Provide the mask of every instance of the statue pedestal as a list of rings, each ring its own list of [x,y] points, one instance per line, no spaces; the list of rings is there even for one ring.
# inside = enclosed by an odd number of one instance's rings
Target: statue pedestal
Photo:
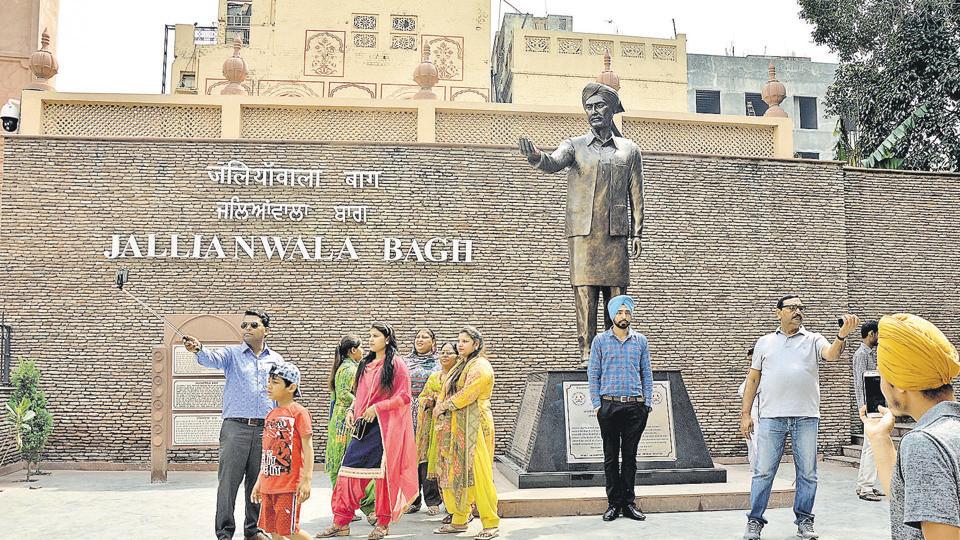
[[[529,375],[514,428],[514,435],[506,454],[497,456],[497,467],[504,476],[520,488],[605,486],[602,444],[599,428],[590,399],[586,371],[550,371]],[[679,371],[655,371],[654,378],[653,408],[638,448],[636,485],[707,483],[726,483],[726,470],[715,467],[710,457],[697,419]]]

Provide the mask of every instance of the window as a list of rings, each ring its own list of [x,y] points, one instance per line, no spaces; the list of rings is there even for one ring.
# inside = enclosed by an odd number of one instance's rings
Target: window
[[[377,26],[377,16],[370,14],[355,14],[353,20],[354,28],[358,30],[375,30]]]
[[[802,159],[806,159],[819,160],[819,152],[796,152],[795,157]]]
[[[194,72],[181,72],[181,78],[179,84],[179,88],[192,89],[196,89],[196,77]]]
[[[249,45],[249,32],[251,23],[252,7],[252,0],[227,0],[227,9],[225,35],[225,43],[230,45],[238,34],[240,36],[244,44]]]
[[[803,97],[797,96],[796,98],[800,116],[800,129],[818,129],[817,116],[817,106],[815,97]]]
[[[417,18],[414,16],[392,16],[392,26],[393,30],[401,32],[415,32],[417,28]]]
[[[757,93],[751,93],[745,93],[745,101],[746,115],[751,116],[763,116],[769,107],[762,99],[761,94]]]
[[[696,111],[697,113],[720,114],[720,92],[712,90],[695,90]]]

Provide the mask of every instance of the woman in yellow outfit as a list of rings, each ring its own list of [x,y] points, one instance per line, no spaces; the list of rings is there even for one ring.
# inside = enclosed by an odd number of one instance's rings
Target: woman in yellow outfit
[[[434,412],[435,416],[449,415],[449,422],[438,421],[437,445],[438,449],[438,478],[445,506],[453,515],[452,523],[435,530],[437,534],[460,533],[467,529],[467,520],[471,510],[471,504],[475,504],[484,528],[474,539],[489,540],[498,536],[499,517],[497,513],[498,500],[493,477],[494,429],[490,400],[494,384],[494,373],[488,360],[482,355],[483,339],[479,331],[471,326],[465,326],[458,335],[458,361],[444,381]]]

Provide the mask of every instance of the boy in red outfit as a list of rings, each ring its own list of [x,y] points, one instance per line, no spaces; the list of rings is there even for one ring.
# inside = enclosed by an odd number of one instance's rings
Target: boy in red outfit
[[[283,362],[271,367],[267,389],[268,397],[276,402],[276,407],[266,416],[263,433],[261,472],[250,496],[253,502],[262,503],[258,527],[271,534],[273,540],[284,538],[308,540],[312,537],[299,528],[300,505],[310,497],[314,456],[310,413],[293,399],[301,396],[299,368],[288,362]]]

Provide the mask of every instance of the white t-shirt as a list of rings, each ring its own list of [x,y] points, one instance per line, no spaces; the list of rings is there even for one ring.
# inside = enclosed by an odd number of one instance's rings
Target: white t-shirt
[[[797,333],[788,337],[780,329],[759,339],[754,349],[752,368],[761,371],[761,378],[759,388],[759,418],[792,417],[819,417],[820,396],[818,363],[825,349],[830,346],[828,340],[820,334],[806,331],[802,326]]]

